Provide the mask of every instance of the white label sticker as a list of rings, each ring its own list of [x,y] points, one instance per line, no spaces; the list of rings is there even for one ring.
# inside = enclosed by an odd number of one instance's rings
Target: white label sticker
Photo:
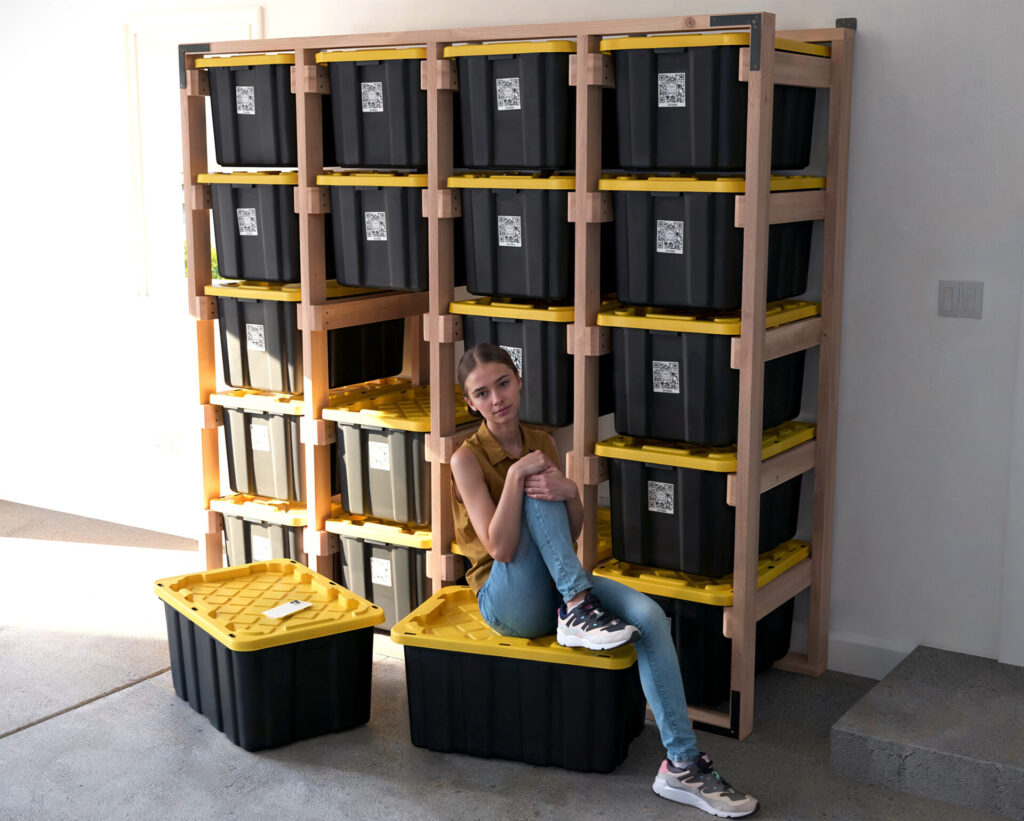
[[[293,600],[282,604],[263,612],[263,615],[269,618],[280,619],[312,606],[311,602],[297,600]]]
[[[656,249],[658,253],[684,254],[684,221],[657,220],[656,231]]]
[[[674,514],[674,485],[670,483],[666,483],[653,481],[648,481],[648,511],[669,514]]]
[[[387,241],[387,221],[385,212],[369,212],[364,212],[365,235],[366,241]]]
[[[248,350],[253,351],[266,352],[265,331],[263,324],[256,324],[246,323],[245,327],[246,341],[246,346]]]
[[[496,78],[496,95],[497,109],[500,111],[515,110],[521,110],[520,83],[518,76],[508,78]]]
[[[258,229],[256,212],[256,208],[237,208],[236,213],[238,232],[240,236],[258,236]]]
[[[253,420],[250,426],[250,438],[253,451],[270,452],[270,440],[269,425],[265,422]]]
[[[371,557],[370,562],[371,568],[371,580],[373,584],[392,587],[391,566],[391,562],[387,559],[376,557]]]
[[[663,393],[680,394],[680,386],[679,363],[675,361],[660,361],[654,360],[652,364],[652,389],[654,393]]]
[[[240,115],[256,115],[254,86],[236,86],[236,113]]]
[[[686,94],[685,73],[658,73],[658,107],[686,107]]]
[[[520,216],[504,216],[500,215],[497,217],[498,239],[498,245],[504,247],[522,247],[522,229]]]
[[[250,561],[254,562],[259,561],[268,561],[272,559],[272,552],[270,538],[267,536],[253,533],[250,537],[251,557]]]
[[[499,346],[508,353],[512,360],[521,378],[523,374],[522,365],[522,348],[502,345],[504,346]]]
[[[361,100],[362,112],[366,113],[379,112],[384,112],[384,106],[382,82],[361,82]]]
[[[389,442],[371,441],[368,446],[369,465],[371,469],[383,470],[390,471],[390,451]]]

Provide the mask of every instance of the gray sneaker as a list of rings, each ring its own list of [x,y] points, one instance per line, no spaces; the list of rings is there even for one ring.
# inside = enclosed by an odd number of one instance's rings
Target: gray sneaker
[[[653,791],[664,798],[698,808],[718,817],[729,818],[745,817],[755,812],[760,807],[756,799],[735,790],[713,770],[712,762],[707,755],[703,754],[687,768],[679,768],[664,760],[653,784]]]
[[[582,647],[593,650],[609,650],[640,639],[640,633],[637,628],[613,616],[605,610],[599,599],[593,593],[588,593],[584,600],[568,611],[564,602],[558,612],[556,639],[560,645],[568,647]]]

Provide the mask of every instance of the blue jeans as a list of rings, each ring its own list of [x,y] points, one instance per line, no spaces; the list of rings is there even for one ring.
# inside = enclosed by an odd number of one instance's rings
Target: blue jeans
[[[669,757],[677,762],[698,758],[699,750],[688,714],[678,659],[671,636],[668,618],[657,604],[645,595],[617,582],[591,576],[584,572],[575,553],[565,503],[524,498],[520,540],[512,562],[494,562],[489,577],[477,595],[482,618],[497,632],[503,635],[532,638],[555,633],[558,607],[583,590],[591,589],[608,610],[639,629],[642,637],[636,645],[641,683]]]

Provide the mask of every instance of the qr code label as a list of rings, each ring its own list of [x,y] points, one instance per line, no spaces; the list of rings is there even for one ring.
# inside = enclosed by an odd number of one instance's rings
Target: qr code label
[[[365,235],[366,241],[387,241],[387,227],[386,212],[380,211],[364,212]]]
[[[255,115],[256,111],[254,86],[236,86],[236,113],[240,115]]]
[[[266,352],[265,331],[264,326],[260,324],[251,324],[247,323],[245,326],[246,340],[246,348],[250,351]]]
[[[656,231],[656,249],[658,253],[679,254],[684,254],[684,221],[657,220]]]
[[[686,107],[686,92],[685,73],[658,73],[658,107]]]
[[[651,512],[670,514],[674,514],[674,485],[670,483],[652,481],[648,481],[648,511]]]
[[[258,228],[256,212],[256,208],[236,208],[236,215],[238,230],[240,236],[258,236]]]
[[[368,449],[369,467],[372,469],[390,471],[390,451],[389,442],[371,441],[368,445]]]
[[[254,562],[261,561],[268,561],[273,559],[270,538],[264,535],[253,534],[250,536],[251,554],[250,561]]]
[[[370,562],[371,578],[372,584],[381,586],[392,587],[391,563],[389,560],[379,557],[371,557]]]
[[[680,394],[679,362],[674,361],[652,361],[652,388],[654,393],[663,393]]]
[[[380,112],[384,112],[384,106],[382,82],[361,82],[361,96],[362,112],[367,113]]]
[[[504,216],[500,215],[497,217],[498,225],[498,245],[502,247],[522,247],[522,225],[520,216]]]
[[[269,453],[271,449],[270,444],[270,438],[269,425],[264,422],[258,422],[254,421],[250,426],[250,439],[252,450]]]
[[[502,345],[504,346],[499,346],[508,353],[511,358],[521,378],[523,373],[522,368],[522,348]]]
[[[496,78],[496,93],[497,109],[500,111],[517,110],[521,110],[520,82],[518,77],[511,77],[509,78]]]

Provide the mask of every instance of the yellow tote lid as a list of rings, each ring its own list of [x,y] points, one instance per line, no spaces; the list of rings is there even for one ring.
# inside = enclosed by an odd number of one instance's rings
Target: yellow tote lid
[[[663,309],[632,306],[628,307],[624,306],[601,311],[597,317],[597,325],[601,326],[701,334],[738,336],[742,332],[739,311],[726,314],[701,314]],[[768,305],[766,311],[766,328],[772,328],[820,314],[820,304],[806,301],[778,301]]]
[[[305,503],[275,500],[246,494],[236,494],[210,500],[210,509],[227,515],[259,520],[272,524],[294,527],[305,527],[307,523],[307,512]]]
[[[429,432],[431,428],[430,415],[431,386],[427,385],[400,391],[393,391],[374,396],[341,403],[336,407],[323,410],[323,417],[341,424],[388,428],[416,432]],[[461,389],[454,385],[456,426],[474,421],[461,397]]]
[[[301,416],[304,411],[302,396],[292,394],[276,393],[251,389],[232,389],[210,395],[210,403],[222,407],[287,415]]]
[[[570,305],[548,305],[532,303],[521,303],[498,298],[481,297],[466,300],[454,301],[449,304],[449,312],[453,314],[493,317],[510,319],[570,323],[574,321],[574,308]]]
[[[341,171],[322,174],[316,177],[316,184],[322,186],[383,187],[426,187],[428,178],[426,174],[373,172],[360,172]]]
[[[741,176],[724,177],[718,176],[672,175],[656,175],[646,176],[623,174],[603,176],[598,185],[599,190],[613,191],[656,192],[728,193],[741,194],[745,193],[745,178]],[[825,178],[803,175],[771,175],[770,190],[774,192],[800,190],[820,189],[825,187]]]
[[[343,536],[387,543],[393,545],[426,550],[432,549],[432,536],[429,527],[424,529],[413,524],[391,522],[364,516],[346,513],[342,516],[326,520],[325,527],[327,531]]]
[[[405,48],[366,49],[347,51],[334,51],[318,52],[315,56],[315,63],[374,61],[406,59],[426,59],[426,49],[422,47]]]
[[[610,670],[630,668],[637,658],[633,646],[628,645],[607,651],[592,651],[580,648],[568,648],[557,644],[555,635],[531,639],[501,636],[485,623],[480,615],[476,595],[467,586],[449,586],[441,589],[392,628],[391,637],[394,642],[410,646],[484,655]]]
[[[456,45],[444,47],[443,57],[449,58],[471,56],[509,55],[536,53],[575,53],[577,49],[575,41],[563,40],[549,40],[538,42],[506,42]]]
[[[208,296],[245,299],[260,299],[273,301],[296,302],[301,301],[300,283],[278,283],[243,280],[217,280],[204,288],[204,294]],[[335,280],[328,280],[326,288],[326,298],[343,298],[363,295],[377,292],[381,289],[357,288],[339,285]]]
[[[235,172],[200,173],[197,177],[197,183],[244,185],[253,184],[285,185],[296,186],[298,182],[298,173],[293,171],[265,171],[253,172],[239,171]]]
[[[231,651],[255,651],[374,626],[386,620],[383,610],[298,562],[287,559],[275,559],[162,579],[155,582],[154,592],[164,601]],[[310,606],[282,619],[274,619],[263,615],[264,611],[293,600],[311,602]]]
[[[722,473],[731,473],[737,470],[737,446],[713,447],[641,439],[619,435],[596,443],[595,455],[611,458]],[[763,435],[762,461],[815,438],[816,425],[806,422],[790,421],[765,431]]]
[[[223,56],[210,56],[196,59],[196,67],[216,68],[221,67],[268,65],[274,64],[291,65],[295,63],[295,54],[255,54],[251,55]]]
[[[252,389],[243,388],[227,390],[210,395],[210,404],[245,410],[300,416],[304,414],[304,402],[302,394],[277,393]],[[346,386],[331,390],[328,397],[328,407],[339,407],[360,400],[364,400],[391,392],[405,390],[411,387],[410,379],[399,377],[387,377]]]
[[[733,32],[735,33],[711,34],[660,35],[641,37],[624,37],[601,39],[600,50],[606,52],[622,50],[657,49],[721,46],[750,46],[750,32]],[[830,47],[784,38],[776,38],[775,43],[776,50],[826,57],[830,56]]]
[[[539,174],[486,174],[468,173],[450,176],[447,181],[447,187],[452,188],[509,189],[518,190],[575,190],[575,175],[553,174],[549,176],[543,176]]]
[[[612,559],[593,569],[593,575],[620,582],[631,588],[647,594],[717,606],[731,606],[734,602],[733,573],[717,579],[671,570],[652,568]],[[759,555],[756,587],[760,588],[810,556],[810,546],[807,542],[791,540],[766,553]]]

